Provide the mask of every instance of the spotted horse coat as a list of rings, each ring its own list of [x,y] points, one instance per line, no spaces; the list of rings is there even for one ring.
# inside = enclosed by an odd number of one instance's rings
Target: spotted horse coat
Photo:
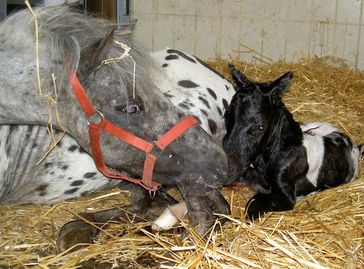
[[[164,86],[165,81],[160,81],[161,89],[166,97],[176,106],[187,114],[191,114],[198,118],[203,129],[209,134],[219,139],[225,134],[225,127],[223,119],[223,115],[235,92],[234,88],[229,81],[218,72],[196,57],[175,49],[166,48],[166,49],[151,53],[152,58],[165,70],[170,79],[176,81],[176,85],[173,89]]]
[[[92,159],[77,143],[72,137],[66,135],[57,146],[40,165],[35,164],[49,148],[49,136],[45,127],[36,125],[0,125],[0,204],[20,204],[39,203],[44,204],[76,198],[102,189],[114,187],[121,183],[117,180],[109,180],[97,171]],[[191,114],[197,117],[205,131],[216,138],[222,137],[225,132],[223,117],[224,112],[234,93],[234,88],[224,77],[196,57],[187,54],[183,52],[171,49],[166,49],[151,53],[152,58],[166,72],[169,79],[167,84],[165,78],[155,77],[156,83],[167,98],[185,114]],[[172,89],[170,85],[176,85]]]

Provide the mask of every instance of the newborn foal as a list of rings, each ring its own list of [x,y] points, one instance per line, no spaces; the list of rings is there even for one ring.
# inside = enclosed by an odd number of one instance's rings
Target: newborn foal
[[[311,123],[300,127],[283,103],[281,97],[288,89],[292,75],[290,71],[271,83],[257,83],[250,81],[241,73],[232,66],[230,66],[231,71],[237,87],[237,92],[234,96],[225,114],[225,121],[227,132],[223,141],[223,145],[228,157],[229,167],[228,173],[229,181],[240,181],[246,183],[258,192],[248,203],[247,217],[251,220],[268,211],[283,211],[292,209],[296,201],[296,196],[306,194],[352,181],[358,174],[359,150],[349,137],[336,128],[327,123]]]

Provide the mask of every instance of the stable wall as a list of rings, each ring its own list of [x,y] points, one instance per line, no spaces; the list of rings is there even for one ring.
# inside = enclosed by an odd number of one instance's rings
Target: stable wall
[[[364,0],[197,0],[132,0],[132,17],[138,19],[134,34],[135,38],[149,50],[154,51],[168,46],[189,52],[203,59],[230,58],[252,61],[257,59],[268,63],[279,59],[294,60],[305,57],[332,55],[346,59],[353,67],[364,69]]]

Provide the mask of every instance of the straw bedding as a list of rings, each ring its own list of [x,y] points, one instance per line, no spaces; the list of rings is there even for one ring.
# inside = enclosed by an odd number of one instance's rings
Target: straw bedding
[[[75,201],[65,202],[50,206],[24,206],[12,207],[0,206],[0,267],[19,268],[119,268],[306,268],[364,268],[364,166],[362,161],[360,177],[352,183],[309,196],[299,201],[293,211],[280,213],[270,213],[252,225],[245,223],[244,206],[254,192],[245,187],[224,189],[223,194],[231,204],[232,214],[228,216],[219,216],[222,221],[215,224],[222,227],[218,234],[211,234],[207,241],[200,238],[186,223],[182,223],[180,228],[158,234],[150,231],[149,223],[136,223],[113,224],[102,231],[95,244],[73,252],[56,254],[55,245],[58,229],[79,212],[86,210],[90,211],[122,206],[128,203],[127,194],[117,190],[101,193]],[[315,59],[305,59],[295,63],[278,62],[273,64],[249,64],[242,62],[234,62],[237,68],[244,72],[249,78],[259,81],[271,80],[289,70],[293,71],[295,76],[292,86],[285,99],[288,108],[293,112],[295,119],[302,122],[319,121],[333,122],[348,134],[358,143],[364,143],[364,72],[353,70],[341,60],[330,57]],[[210,64],[229,78],[226,61],[215,61]],[[188,240],[181,241],[179,236],[183,229],[188,229],[191,235]]]

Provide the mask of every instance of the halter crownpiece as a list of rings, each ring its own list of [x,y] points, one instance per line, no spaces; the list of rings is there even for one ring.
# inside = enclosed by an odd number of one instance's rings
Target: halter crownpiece
[[[82,86],[75,72],[72,71],[69,80],[73,90],[80,105],[86,116],[89,129],[90,144],[92,157],[97,168],[104,176],[114,179],[125,180],[139,185],[150,191],[154,191],[158,190],[161,184],[152,180],[154,166],[157,159],[163,152],[166,147],[190,128],[198,123],[197,119],[192,116],[188,116],[174,126],[157,141],[153,143],[147,141],[117,126],[105,119],[102,113],[93,106]],[[146,153],[143,170],[143,174],[142,179],[137,179],[129,177],[112,168],[107,167],[103,160],[101,147],[100,146],[100,131],[102,130],[118,138],[118,139],[139,149]]]

